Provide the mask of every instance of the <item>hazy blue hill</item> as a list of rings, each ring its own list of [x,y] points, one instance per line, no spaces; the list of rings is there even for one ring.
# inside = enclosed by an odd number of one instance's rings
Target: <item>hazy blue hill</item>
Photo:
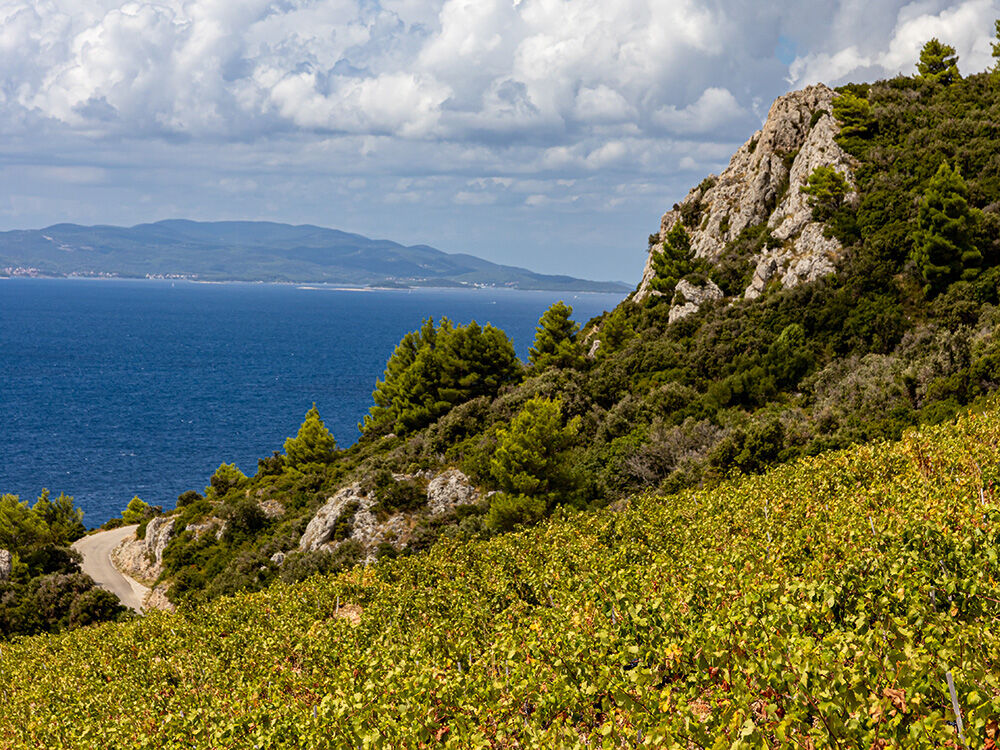
[[[398,284],[443,286],[485,284],[518,288],[593,291],[626,291],[626,285],[616,282],[597,282],[562,276],[537,274],[526,269],[500,265],[466,254],[449,254],[425,245],[410,246],[317,226],[243,221],[207,223],[183,220],[171,220],[129,227],[58,224],[39,230],[0,232],[0,267],[29,267],[49,275],[112,274],[130,278],[151,275],[179,275],[207,280],[245,280],[316,282],[365,285]]]

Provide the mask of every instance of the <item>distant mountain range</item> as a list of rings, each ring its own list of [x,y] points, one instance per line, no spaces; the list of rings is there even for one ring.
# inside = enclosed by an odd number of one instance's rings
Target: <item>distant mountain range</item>
[[[236,280],[327,283],[364,286],[490,286],[529,289],[622,292],[632,289],[623,283],[584,280],[567,276],[538,274],[523,268],[499,265],[468,254],[448,254],[427,245],[409,246],[318,226],[257,222],[198,222],[183,220],[170,220],[128,227],[57,224],[44,229],[0,232],[0,275],[117,277],[130,278],[179,278],[210,281]]]

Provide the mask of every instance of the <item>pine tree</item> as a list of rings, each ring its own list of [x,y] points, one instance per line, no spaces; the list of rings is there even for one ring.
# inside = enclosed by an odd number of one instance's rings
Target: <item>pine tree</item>
[[[849,189],[849,185],[841,173],[831,166],[819,166],[809,176],[805,185],[800,188],[801,193],[810,196],[809,203],[813,210],[813,219],[819,221],[825,221],[832,217],[840,208]]]
[[[388,361],[383,380],[377,382],[373,398],[375,402],[360,427],[365,435],[392,432],[403,433],[426,426],[458,404],[479,396],[494,396],[503,385],[515,381],[521,368],[510,340],[503,331],[490,325],[480,327],[476,322],[456,327],[444,317],[436,328],[431,318],[425,321],[420,331],[407,334]]]
[[[836,138],[840,143],[840,140],[855,137],[864,138],[870,135],[875,125],[875,119],[872,114],[869,101],[846,90],[834,99],[833,106],[833,114],[835,118],[841,125],[840,131]]]
[[[290,437],[285,440],[284,447],[287,465],[296,466],[313,463],[328,463],[333,460],[337,448],[335,440],[323,422],[314,403],[312,408],[307,412],[295,438]]]
[[[559,301],[548,308],[539,320],[533,346],[529,351],[529,363],[539,370],[549,367],[576,367],[584,362],[583,352],[578,340],[579,326],[571,318],[573,308]]]
[[[971,239],[978,212],[968,206],[968,190],[966,184],[957,169],[953,169],[944,161],[934,176],[929,180],[918,210],[918,225],[912,257],[930,292],[940,291],[957,278],[970,278],[975,276],[983,258]]]
[[[962,78],[957,67],[958,57],[954,48],[941,42],[937,38],[933,38],[923,46],[920,55],[920,60],[917,66],[920,77],[926,81],[948,85]]]
[[[679,280],[695,270],[695,266],[690,237],[679,220],[673,226],[667,234],[661,252],[655,253],[652,258],[653,269],[656,275],[651,284],[652,289],[670,298]]]
[[[497,434],[498,445],[490,464],[491,472],[502,493],[494,497],[486,523],[491,529],[506,530],[518,524],[532,523],[543,517],[555,504],[579,502],[580,483],[568,459],[567,451],[575,441],[580,425],[580,417],[575,417],[564,425],[560,401],[536,397],[529,400],[511,422],[509,429],[500,429]]]

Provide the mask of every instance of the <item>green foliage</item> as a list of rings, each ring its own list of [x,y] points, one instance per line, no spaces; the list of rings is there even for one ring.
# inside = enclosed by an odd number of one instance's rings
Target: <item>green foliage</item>
[[[50,500],[49,489],[43,489],[32,510],[48,528],[47,538],[51,543],[63,544],[75,541],[84,535],[86,530],[83,524],[83,510],[75,507],[73,498],[62,493],[54,500]]]
[[[10,494],[2,494],[0,498],[0,548],[12,551],[24,550],[41,543],[44,539],[46,532],[44,520],[39,514],[34,513],[27,503],[20,501],[17,496]]]
[[[32,508],[12,494],[0,494],[0,548],[12,554],[10,574],[0,580],[0,637],[43,632],[55,632],[88,624],[122,617],[125,611],[113,596],[94,588],[94,581],[79,571],[80,555],[68,546],[84,534],[82,511],[74,506],[72,498],[61,494],[53,501],[48,490],[44,490]]]
[[[958,57],[954,48],[941,42],[936,38],[931,38],[922,48],[917,68],[921,79],[931,83],[937,83],[947,86],[961,79],[957,65]]]
[[[538,397],[529,400],[511,422],[509,429],[500,429],[497,434],[498,445],[490,465],[493,477],[503,494],[493,502],[486,524],[495,529],[508,529],[516,522],[530,523],[540,518],[543,513],[558,504],[579,502],[579,481],[569,461],[568,449],[574,444],[581,420],[577,417],[564,424],[560,402]]]
[[[562,367],[580,367],[584,361],[584,354],[578,340],[579,326],[571,318],[572,308],[560,301],[550,306],[541,317],[537,326],[534,344],[529,351],[529,362],[537,371],[551,366]]]
[[[800,192],[809,196],[809,203],[813,210],[813,219],[819,221],[824,221],[832,217],[841,207],[845,197],[849,190],[849,186],[843,175],[832,166],[821,166],[814,169],[807,179],[807,183],[800,188]]]
[[[130,501],[122,514],[122,519],[125,525],[134,524],[139,524],[148,518],[152,513],[152,509],[147,503],[137,496],[134,496]]]
[[[337,449],[335,439],[326,427],[318,412],[315,404],[306,412],[306,416],[295,438],[290,437],[285,440],[284,447],[286,464],[295,467],[301,467],[311,464],[325,464],[334,460]]]
[[[664,241],[662,251],[652,255],[652,263],[655,277],[652,281],[651,285],[654,290],[668,297],[672,297],[675,287],[679,280],[698,269],[691,246],[690,237],[681,222],[677,222],[668,232]]]
[[[997,61],[994,67],[993,72],[994,78],[1000,78],[1000,19],[995,20],[995,39],[997,40],[992,43],[992,56]]]
[[[868,100],[849,91],[843,91],[835,98],[833,104],[833,112],[835,119],[839,121],[841,127],[837,138],[838,142],[854,138],[865,138],[871,134],[876,122]]]
[[[223,497],[231,491],[244,484],[247,478],[235,464],[221,463],[210,479],[210,484],[205,490],[207,496],[218,498]],[[304,424],[299,433],[299,440],[310,438],[303,436]],[[301,445],[292,449],[296,451],[302,451]],[[309,421],[310,416],[308,413],[305,421]],[[288,446],[289,438],[286,442],[286,451]]]
[[[923,428],[895,444],[879,443],[815,457],[708,490],[636,498],[614,511],[580,514],[486,541],[444,540],[428,552],[250,594],[239,594],[176,614],[152,613],[141,620],[4,644],[1,655],[0,747],[242,748],[449,747],[849,748],[900,747],[917,750],[960,746],[946,674],[953,679],[968,748],[986,748],[1000,714],[1000,585],[998,579],[1000,496],[996,448],[1000,441],[1000,413],[995,404],[955,425]]]
[[[967,201],[968,189],[960,174],[949,166],[947,162],[943,162],[928,183],[918,212],[918,231],[912,257],[929,290],[937,292],[957,278],[973,278],[983,258],[971,240],[978,213],[970,208]]]
[[[359,561],[363,553],[363,548],[356,540],[347,540],[338,545],[332,552],[322,549],[311,551],[296,551],[289,554],[282,565],[280,576],[283,581],[290,583],[301,581],[316,575],[331,575],[350,568]]]
[[[365,483],[363,489],[373,492],[378,502],[376,511],[389,514],[405,511],[414,510],[426,504],[426,489],[425,484],[413,479],[407,479],[397,480],[389,469],[383,467],[375,471]]]
[[[402,340],[388,361],[383,380],[379,381],[373,394],[374,405],[360,427],[366,435],[390,432],[405,433],[430,424],[458,404],[480,396],[494,396],[502,386],[516,381],[521,371],[511,341],[502,331],[490,325],[481,327],[474,321],[468,325],[456,327],[445,317],[437,328],[429,318],[419,331],[408,333]]]

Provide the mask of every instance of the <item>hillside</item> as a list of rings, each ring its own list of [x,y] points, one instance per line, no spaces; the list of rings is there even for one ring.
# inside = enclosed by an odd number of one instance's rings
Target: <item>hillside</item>
[[[566,747],[587,744],[605,747],[943,747],[958,742],[946,677],[953,678],[968,748],[992,747],[1000,714],[1000,644],[994,624],[999,616],[1000,406],[995,402],[954,425],[924,428],[895,443],[878,443],[810,458],[706,491],[635,498],[617,512],[581,513],[486,542],[442,542],[427,554],[218,601],[197,609],[5,645],[0,656],[0,745],[22,747]]]
[[[357,444],[340,451],[317,414],[308,415],[298,436],[259,463],[252,477],[224,463],[203,490],[183,493],[177,511],[150,521],[150,533],[120,552],[121,566],[176,604],[191,603],[400,555],[420,553],[441,537],[482,540],[565,510],[602,507],[638,492],[714,486],[733,473],[758,473],[778,463],[875,439],[896,439],[908,426],[945,421],[1000,387],[1000,217],[999,106],[993,77],[979,74],[946,86],[909,77],[835,92],[821,85],[777,99],[762,130],[751,137],[720,176],[710,176],[664,216],[659,232],[650,236],[650,263],[636,291],[611,312],[578,328],[565,305],[555,305],[543,316],[529,362],[520,363],[503,331],[435,320],[406,335],[388,362]],[[937,243],[933,206],[944,189],[961,212],[965,247],[950,266],[927,262],[922,248]],[[817,174],[827,183],[823,195],[814,190]]]
[[[0,274],[32,273],[63,276],[176,277],[212,281],[224,280],[306,282],[359,285],[464,286],[482,285],[532,289],[617,292],[628,290],[622,283],[590,281],[564,276],[538,274],[525,269],[495,264],[467,254],[449,254],[425,245],[406,246],[387,240],[375,240],[356,234],[307,225],[296,226],[265,222],[200,222],[172,220],[130,227],[58,225],[39,230],[0,232]]]
[[[545,312],[527,362],[519,361],[507,336],[493,326],[428,319],[390,354],[357,443],[342,451],[316,410],[250,477],[226,462],[166,515],[136,499],[120,520],[139,523],[138,537],[117,548],[116,564],[155,588],[150,604],[179,612],[4,647],[0,665],[14,678],[0,688],[10,718],[0,716],[0,743],[48,745],[207,746],[704,747],[957,747],[959,725],[967,747],[994,748],[1000,719],[997,501],[1000,431],[1000,73],[959,77],[955,72],[788,93],[719,175],[710,175],[665,213],[649,242],[644,278],[616,309],[580,327],[562,302]],[[38,709],[60,701],[60,724]],[[29,681],[45,659],[56,667]]]

